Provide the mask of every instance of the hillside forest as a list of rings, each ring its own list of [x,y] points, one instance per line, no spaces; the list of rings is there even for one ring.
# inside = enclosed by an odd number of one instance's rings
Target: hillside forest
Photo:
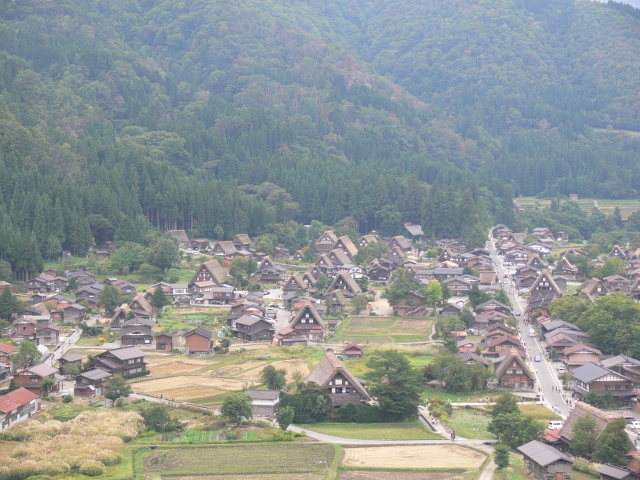
[[[401,233],[403,222],[420,223],[429,237],[459,237],[478,245],[491,223],[516,224],[511,203],[515,195],[565,196],[569,193],[612,199],[635,197],[640,189],[640,165],[635,161],[640,147],[640,14],[629,5],[566,0],[507,0],[458,2],[451,0],[339,0],[333,1],[207,0],[6,0],[0,6],[0,257],[18,281],[42,270],[42,258],[55,258],[63,249],[82,256],[95,240],[143,241],[149,232],[184,228],[193,236],[229,239],[237,233],[273,236],[280,245],[295,246],[297,226],[315,221],[361,232]],[[577,213],[568,202],[542,214],[586,237],[618,228],[615,219]],[[540,219],[523,217],[521,224]]]

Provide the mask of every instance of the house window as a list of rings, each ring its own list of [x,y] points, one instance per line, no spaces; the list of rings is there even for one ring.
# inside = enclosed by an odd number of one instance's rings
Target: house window
[[[31,379],[31,383],[37,383],[35,384],[39,383],[39,379],[36,377],[32,377]]]
[[[336,385],[342,385],[342,379],[339,378],[335,380]]]
[[[513,374],[513,369],[507,369],[506,373],[509,374]]]
[[[516,369],[516,373],[518,374],[522,374],[523,372],[523,370],[521,369]]]

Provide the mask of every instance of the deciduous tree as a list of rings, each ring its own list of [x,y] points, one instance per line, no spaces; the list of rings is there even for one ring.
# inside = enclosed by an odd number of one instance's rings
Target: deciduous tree
[[[239,425],[242,421],[251,419],[253,415],[252,404],[252,400],[250,396],[241,392],[228,394],[225,399],[221,408],[221,414]]]
[[[127,397],[131,392],[131,387],[121,375],[117,375],[112,377],[107,380],[107,391],[105,394],[106,398],[112,401],[112,406],[115,405],[116,400]]]
[[[33,341],[27,340],[23,340],[17,350],[13,357],[12,365],[14,372],[20,370],[36,365],[41,359],[42,355],[38,350],[36,345]]]
[[[634,449],[634,446],[625,430],[626,426],[626,422],[624,418],[618,418],[607,425],[598,439],[596,448],[593,455],[593,460],[600,463],[609,463],[618,466],[625,466],[627,463],[626,453]]]

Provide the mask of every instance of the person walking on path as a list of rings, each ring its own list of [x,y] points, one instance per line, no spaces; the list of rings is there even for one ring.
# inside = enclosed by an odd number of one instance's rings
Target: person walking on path
[[[451,441],[455,441],[456,437],[455,431],[456,430],[452,429],[451,434]]]

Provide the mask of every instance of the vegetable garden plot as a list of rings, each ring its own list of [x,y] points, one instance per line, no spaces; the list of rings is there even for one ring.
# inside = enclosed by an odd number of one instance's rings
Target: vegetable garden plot
[[[334,457],[334,449],[332,445],[320,444],[292,444],[258,444],[231,446],[222,446],[158,449],[146,454],[143,460],[145,472],[150,472],[175,475],[205,474],[213,471],[220,475],[230,474],[288,473],[321,471],[329,467]]]

